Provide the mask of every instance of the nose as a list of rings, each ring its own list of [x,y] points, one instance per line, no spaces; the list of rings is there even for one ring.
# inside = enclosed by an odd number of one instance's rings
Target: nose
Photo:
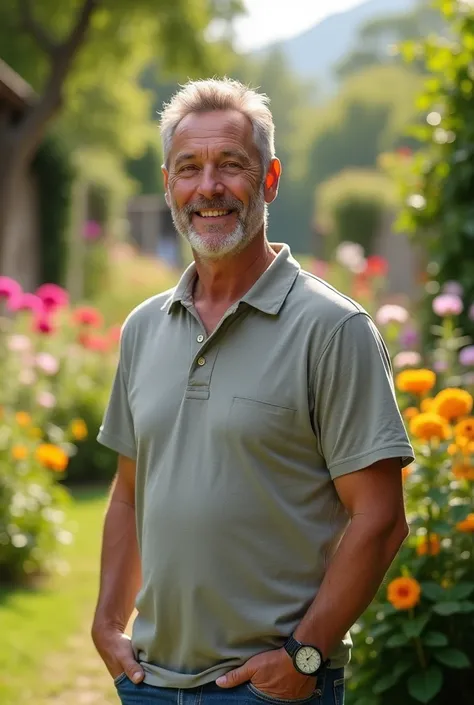
[[[221,195],[224,191],[224,186],[219,180],[219,172],[211,165],[206,165],[201,171],[197,192],[206,199],[210,200],[217,195]]]

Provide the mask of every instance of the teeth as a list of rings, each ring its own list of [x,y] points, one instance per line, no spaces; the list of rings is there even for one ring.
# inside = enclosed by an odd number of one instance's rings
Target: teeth
[[[202,217],[216,217],[226,215],[231,211],[225,210],[202,210],[204,211],[199,211],[199,215]]]

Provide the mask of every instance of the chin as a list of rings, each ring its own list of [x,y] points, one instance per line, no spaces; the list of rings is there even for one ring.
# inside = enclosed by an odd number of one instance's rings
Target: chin
[[[237,254],[243,250],[252,241],[254,237],[243,233],[241,226],[228,235],[220,236],[216,234],[211,234],[203,236],[192,229],[186,233],[186,237],[192,249],[200,256],[207,259],[217,260],[233,254]]]

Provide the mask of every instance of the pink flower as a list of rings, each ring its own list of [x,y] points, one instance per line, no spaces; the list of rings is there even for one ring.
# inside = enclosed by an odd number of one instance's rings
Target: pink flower
[[[457,316],[463,311],[463,302],[459,296],[452,294],[441,294],[434,299],[432,305],[434,313],[440,317]]]
[[[443,294],[450,294],[454,295],[458,297],[462,297],[463,293],[463,288],[458,282],[454,281],[447,281],[444,286],[442,290]]]
[[[66,290],[59,286],[54,284],[45,284],[40,286],[36,292],[37,296],[43,301],[44,306],[47,311],[52,311],[57,309],[66,307],[69,302],[69,296]]]
[[[29,337],[25,335],[15,334],[9,337],[7,344],[8,349],[12,352],[28,352],[31,348],[31,341]]]
[[[54,356],[46,352],[37,354],[35,362],[36,362],[36,366],[46,374],[50,375],[54,375],[58,372],[59,368],[59,361]]]
[[[97,240],[101,235],[101,227],[99,223],[95,221],[87,221],[84,228],[84,234],[83,232],[84,239],[91,241]]]
[[[43,301],[36,295],[29,293],[21,293],[10,298],[7,305],[8,309],[13,312],[29,311],[37,315],[41,315],[44,311]]]
[[[380,325],[386,325],[392,323],[404,324],[408,321],[409,315],[408,311],[404,307],[397,305],[387,304],[382,306],[377,312],[375,316],[376,322]]]
[[[35,332],[48,335],[54,333],[54,326],[52,320],[48,316],[43,313],[43,315],[37,316],[33,322],[33,329]]]
[[[418,342],[418,337],[419,339],[418,333],[415,328],[408,326],[401,333],[399,337],[400,345],[404,348],[408,348],[416,346]]]
[[[468,366],[474,366],[474,345],[463,348],[460,352],[459,357],[459,361],[461,365]]]
[[[13,279],[9,277],[5,276],[0,276],[0,298],[4,298],[9,299],[14,296],[21,295],[22,289],[19,283]]]
[[[439,360],[435,360],[433,364],[433,370],[438,373],[441,373],[447,371],[448,367],[448,365],[447,361],[440,359]]]
[[[54,395],[50,392],[46,391],[40,391],[37,396],[37,403],[44,408],[51,409],[56,405],[56,399]]]
[[[399,369],[405,367],[415,367],[421,364],[421,357],[419,353],[415,351],[402,351],[395,356],[393,360],[393,364],[395,368]]]

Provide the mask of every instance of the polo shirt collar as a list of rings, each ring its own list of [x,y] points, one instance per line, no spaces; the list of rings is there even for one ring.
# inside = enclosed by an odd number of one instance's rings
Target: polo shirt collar
[[[292,256],[289,246],[284,243],[270,243],[273,250],[277,252],[277,256],[254,284],[248,292],[242,296],[241,301],[265,313],[272,314],[278,314],[288,295],[301,268],[299,264]],[[194,285],[196,277],[196,267],[194,261],[186,269],[180,279],[171,297],[163,307],[170,314],[178,302],[187,305],[191,304]]]

